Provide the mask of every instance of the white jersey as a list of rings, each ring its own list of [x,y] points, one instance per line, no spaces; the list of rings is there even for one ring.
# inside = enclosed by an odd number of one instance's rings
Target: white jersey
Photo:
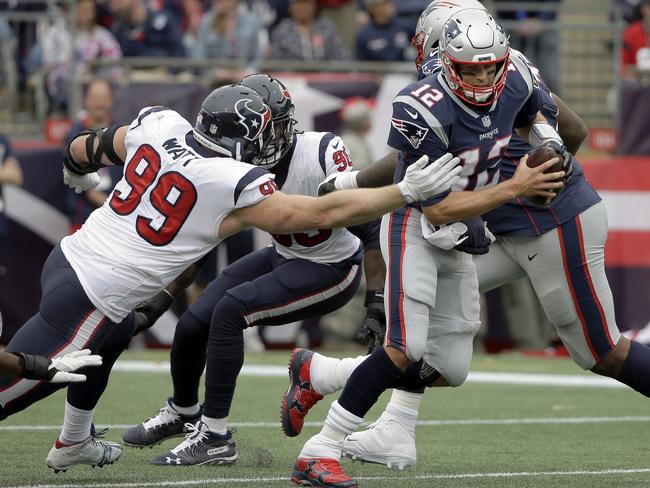
[[[219,243],[218,230],[223,219],[233,210],[258,203],[272,193],[272,175],[262,168],[220,157],[200,157],[202,150],[191,135],[192,126],[177,113],[164,107],[150,107],[142,110],[129,128],[125,141],[127,152],[124,175],[102,207],[93,212],[80,230],[62,240],[61,247],[92,303],[113,322],[119,322],[137,305],[150,298]]]
[[[289,165],[285,181],[281,182],[281,175],[276,175],[276,181],[283,193],[296,195],[317,196],[318,187],[324,178],[335,172],[350,171],[352,164],[349,152],[341,138],[330,133],[320,132],[307,132],[297,134],[297,138]],[[274,235],[274,244],[279,254],[287,258],[300,258],[320,263],[335,263],[346,259],[353,255],[360,248],[360,239],[345,228],[316,230],[305,233],[286,235]]]

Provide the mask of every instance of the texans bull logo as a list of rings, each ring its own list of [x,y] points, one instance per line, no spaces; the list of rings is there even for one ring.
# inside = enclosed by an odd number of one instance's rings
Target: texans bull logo
[[[244,138],[250,141],[255,141],[265,129],[271,118],[271,113],[269,109],[265,108],[264,112],[258,112],[251,107],[252,99],[242,99],[237,101],[235,107],[235,111],[239,118],[238,123],[242,125],[246,131]]]

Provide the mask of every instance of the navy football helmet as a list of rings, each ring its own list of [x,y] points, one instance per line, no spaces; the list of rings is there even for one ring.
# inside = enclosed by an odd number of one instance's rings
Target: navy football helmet
[[[295,108],[289,93],[284,84],[278,80],[266,74],[259,73],[247,76],[240,80],[240,84],[253,89],[260,94],[271,110],[274,129],[274,136],[272,141],[267,147],[265,153],[261,156],[256,164],[267,168],[274,167],[290,150],[294,140],[296,121],[294,117]]]
[[[273,125],[271,121],[271,110],[258,93],[251,88],[239,85],[228,85],[216,89],[209,94],[203,102],[193,132],[195,139],[203,146],[219,154],[247,163],[258,164],[259,159],[273,139]]]

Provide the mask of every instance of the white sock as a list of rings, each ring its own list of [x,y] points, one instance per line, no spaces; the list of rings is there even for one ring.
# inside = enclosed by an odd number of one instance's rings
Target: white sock
[[[227,417],[220,419],[210,418],[203,415],[201,419],[206,425],[210,431],[223,435],[227,434]]]
[[[402,406],[415,411],[416,416],[419,410],[420,403],[423,397],[423,393],[417,393],[405,391],[397,389],[393,389],[391,398],[390,403]]]
[[[336,371],[337,391],[343,388],[353,372],[357,367],[369,357],[367,354],[363,356],[358,356],[354,358],[345,358],[340,360],[337,366]]]
[[[64,421],[63,428],[59,437],[60,442],[66,445],[70,445],[77,444],[85,440],[90,436],[92,420],[95,409],[89,410],[81,410],[71,405],[66,401],[65,406]]]
[[[314,353],[311,360],[310,371],[311,387],[321,395],[328,395],[338,390],[336,378],[336,370],[340,359],[327,357],[318,353]]]
[[[340,460],[343,443],[345,437],[355,431],[361,423],[363,419],[354,415],[341,407],[338,401],[334,401],[331,405],[323,428],[320,433],[308,440],[303,447],[299,456],[302,458],[328,458]]]
[[[192,406],[188,407],[180,407],[177,405],[172,401],[171,404],[172,408],[176,411],[182,415],[188,416],[192,416],[197,414],[199,412],[200,408],[199,404],[198,403]]]
[[[416,422],[418,414],[418,411],[398,404],[393,403],[391,399],[391,401],[386,408],[385,413],[394,417],[398,419],[399,421],[410,433],[414,434],[415,432]]]

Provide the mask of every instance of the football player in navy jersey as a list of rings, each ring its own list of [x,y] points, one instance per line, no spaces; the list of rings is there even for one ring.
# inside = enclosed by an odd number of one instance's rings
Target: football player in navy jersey
[[[528,66],[516,58],[511,64],[507,38],[501,27],[484,10],[468,9],[456,12],[445,25],[439,39],[443,70],[406,87],[395,96],[388,144],[400,152],[394,180],[399,181],[413,162],[424,153],[433,157],[448,151],[460,158],[463,166],[460,179],[449,190],[383,216],[380,241],[387,268],[385,301],[387,320],[386,344],[374,352],[352,372],[338,400],[332,403],[322,431],[305,443],[290,478],[298,483],[316,486],[351,487],[357,484],[342,471],[339,462],[345,437],[354,432],[383,390],[406,383],[414,373],[424,384],[457,386],[463,383],[467,375],[472,353],[472,340],[480,324],[478,282],[471,254],[485,252],[489,241],[482,219],[457,222],[478,215],[519,196],[545,195],[552,198],[563,185],[564,171],[545,174],[539,170],[559,162],[560,158],[553,158],[534,170],[522,163],[511,180],[498,184],[500,159],[515,126],[536,145],[557,134],[540,113],[541,105],[538,86]],[[291,361],[293,380],[287,395],[296,402],[295,410],[304,411],[301,404],[302,390],[310,390],[310,369],[315,356],[298,352]],[[337,367],[320,356],[313,368],[329,370]]]
[[[599,374],[615,378],[645,395],[649,395],[647,377],[641,373],[650,361],[646,347],[620,336],[615,323],[612,299],[604,271],[604,247],[607,229],[606,215],[600,198],[586,180],[578,161],[572,161],[572,174],[563,191],[547,206],[532,205],[525,199],[515,199],[483,215],[490,228],[498,238],[487,254],[475,256],[480,292],[488,291],[527,275],[547,315],[578,365]],[[384,413],[368,430],[352,434],[345,442],[344,451],[353,457],[394,467],[404,467],[416,463],[415,424],[424,386],[409,391],[396,389]],[[559,124],[559,132],[570,150],[575,153],[586,136],[586,128],[577,115],[560,99],[546,88],[536,68],[530,66],[541,88],[542,112],[552,126]],[[346,359],[332,362],[340,375],[334,380],[327,375],[320,376],[314,367],[311,371],[313,394],[323,395],[340,389],[359,359]],[[501,162],[500,180],[510,179],[516,170],[519,159],[532,150],[532,146],[514,133]],[[418,24],[421,39],[442,28],[443,22],[453,11],[446,0],[439,0],[430,5],[442,7],[425,10]],[[390,157],[366,170],[366,174],[354,175],[360,186],[389,179],[387,175],[397,162]],[[435,42],[429,46],[431,51],[422,65],[416,62],[421,79],[440,69]],[[511,49],[511,55],[528,62],[520,53]]]

